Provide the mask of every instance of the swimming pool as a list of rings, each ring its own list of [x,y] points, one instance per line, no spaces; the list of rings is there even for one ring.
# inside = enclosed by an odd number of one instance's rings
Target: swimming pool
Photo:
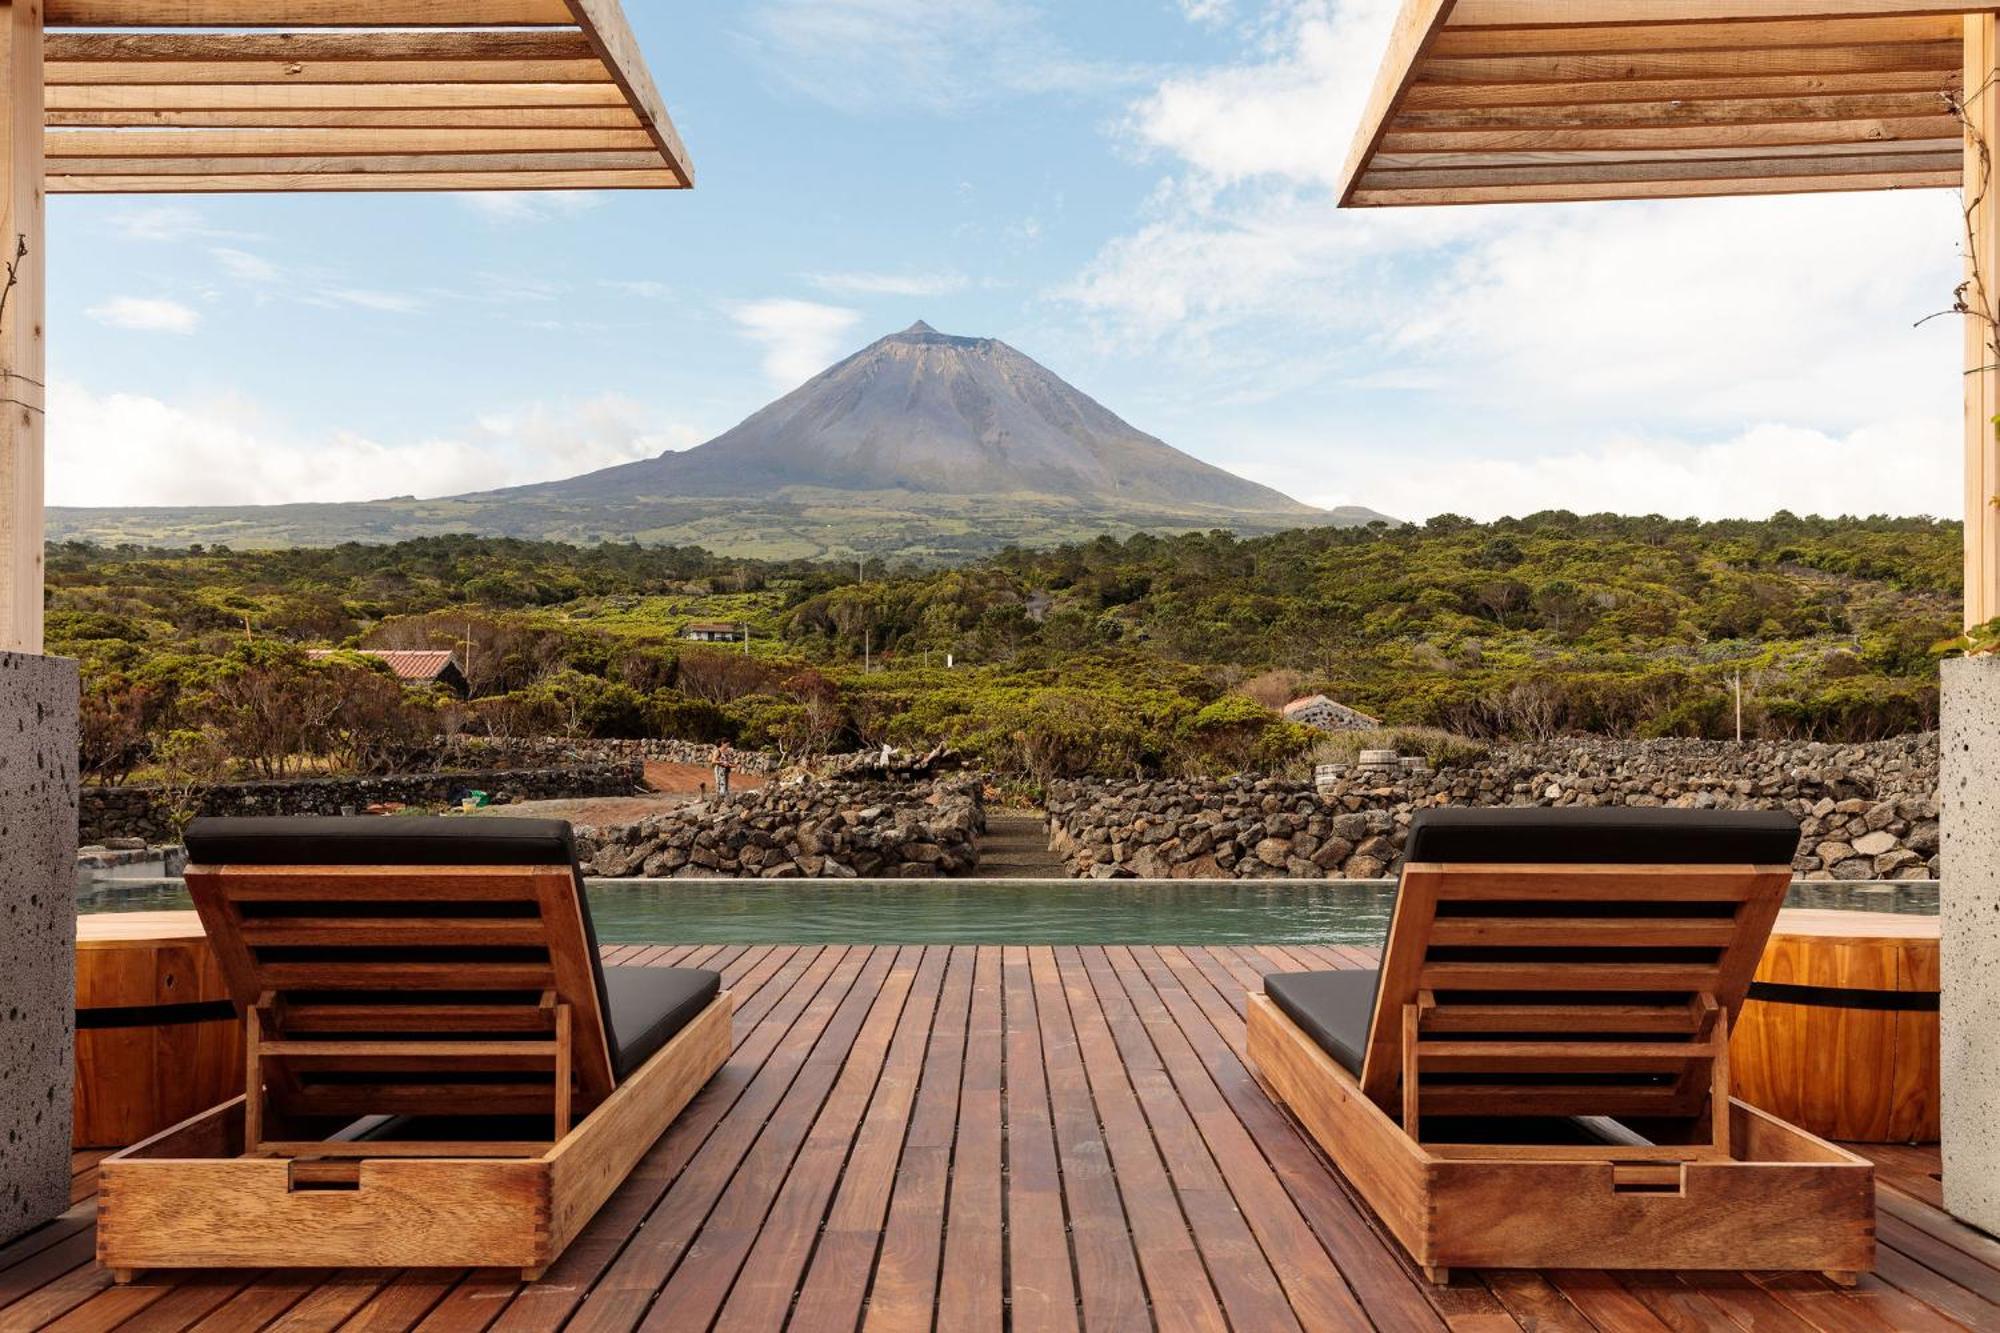
[[[593,917],[601,943],[730,944],[794,943],[1237,944],[1348,944],[1380,946],[1393,900],[1393,881],[1217,880],[871,880],[619,879],[588,882]],[[1920,881],[1878,884],[1802,882],[1793,885],[1789,906],[1936,914],[1937,885]],[[179,879],[99,880],[79,891],[79,912],[162,910],[190,906]]]

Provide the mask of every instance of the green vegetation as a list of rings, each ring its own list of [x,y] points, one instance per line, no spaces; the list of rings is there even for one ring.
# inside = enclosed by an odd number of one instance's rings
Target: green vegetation
[[[1421,527],[1310,528],[1250,539],[1219,533],[1104,538],[1045,551],[1012,550],[951,569],[825,563],[730,560],[697,548],[439,537],[388,545],[254,551],[53,545],[49,553],[50,649],[82,658],[86,691],[85,770],[100,780],[176,775],[194,767],[277,775],[315,766],[385,768],[408,762],[437,731],[578,736],[666,735],[808,751],[949,742],[992,766],[1029,775],[1280,766],[1317,739],[1270,711],[1297,693],[1323,692],[1407,732],[1418,749],[1506,735],[1733,735],[1739,678],[1745,734],[1859,739],[1930,727],[1937,711],[1933,645],[1958,629],[1959,527],[1929,520],[1776,518],[1711,524],[1556,512],[1484,525],[1444,516]],[[466,702],[400,688],[369,658],[307,659],[307,647],[459,648],[473,689]],[[748,625],[749,646],[687,644],[680,631],[696,619]]]

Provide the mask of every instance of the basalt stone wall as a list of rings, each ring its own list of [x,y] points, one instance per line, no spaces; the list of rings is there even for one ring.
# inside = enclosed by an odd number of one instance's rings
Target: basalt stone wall
[[[1479,762],[1426,771],[1337,770],[1323,786],[1276,779],[1056,783],[1047,800],[1052,845],[1076,876],[1164,878],[1375,878],[1394,872],[1415,811],[1438,806],[1651,806],[1784,810],[1801,818],[1802,838],[1794,868],[1807,880],[1935,879],[1938,867],[1938,742],[1934,733],[1853,746],[1794,742],[1725,743],[1675,740],[1628,742],[1591,738],[1498,747]]]
[[[440,740],[440,755],[464,767],[565,766],[594,763],[621,763],[652,761],[681,764],[708,765],[715,749],[710,744],[674,739],[570,739],[538,737],[497,738],[477,736],[456,736]],[[739,750],[735,752],[735,767],[743,772],[772,773],[782,766],[781,756],[771,751]]]
[[[532,800],[629,794],[641,788],[644,773],[639,760],[582,763],[560,768],[496,769],[373,777],[343,777],[282,781],[218,784],[198,790],[192,800],[199,815],[341,814],[344,809],[363,811],[377,803],[440,808],[468,790],[483,790],[499,805]],[[173,801],[155,786],[94,787],[82,790],[80,836],[84,844],[101,844],[107,839],[140,838],[153,843],[179,841]]]
[[[579,856],[586,873],[601,877],[746,878],[924,878],[961,873],[977,864],[976,837],[986,824],[982,793],[976,781],[940,781],[918,785],[829,782],[804,782],[697,802],[624,826],[579,830]]]

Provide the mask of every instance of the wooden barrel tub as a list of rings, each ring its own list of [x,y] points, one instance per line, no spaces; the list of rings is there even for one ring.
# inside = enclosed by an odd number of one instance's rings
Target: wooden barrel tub
[[[196,912],[95,913],[78,917],[74,1147],[124,1147],[231,1098],[243,1089],[242,1030]]]
[[[1935,1142],[1940,1135],[1939,918],[1849,911],[1789,910],[1781,913],[1735,1027],[1730,1056],[1735,1095],[1825,1138],[1853,1142]]]

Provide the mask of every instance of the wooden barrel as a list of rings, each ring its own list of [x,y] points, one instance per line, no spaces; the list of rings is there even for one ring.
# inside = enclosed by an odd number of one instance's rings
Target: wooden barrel
[[[1824,1138],[1856,1142],[1936,1142],[1940,1133],[1939,918],[1846,911],[1788,910],[1781,914],[1737,1022],[1731,1046],[1731,1068],[1736,1095]]]
[[[75,1108],[72,1145],[80,1148],[126,1146],[232,1097],[243,1089],[242,1029],[196,912],[86,914],[78,918]]]

